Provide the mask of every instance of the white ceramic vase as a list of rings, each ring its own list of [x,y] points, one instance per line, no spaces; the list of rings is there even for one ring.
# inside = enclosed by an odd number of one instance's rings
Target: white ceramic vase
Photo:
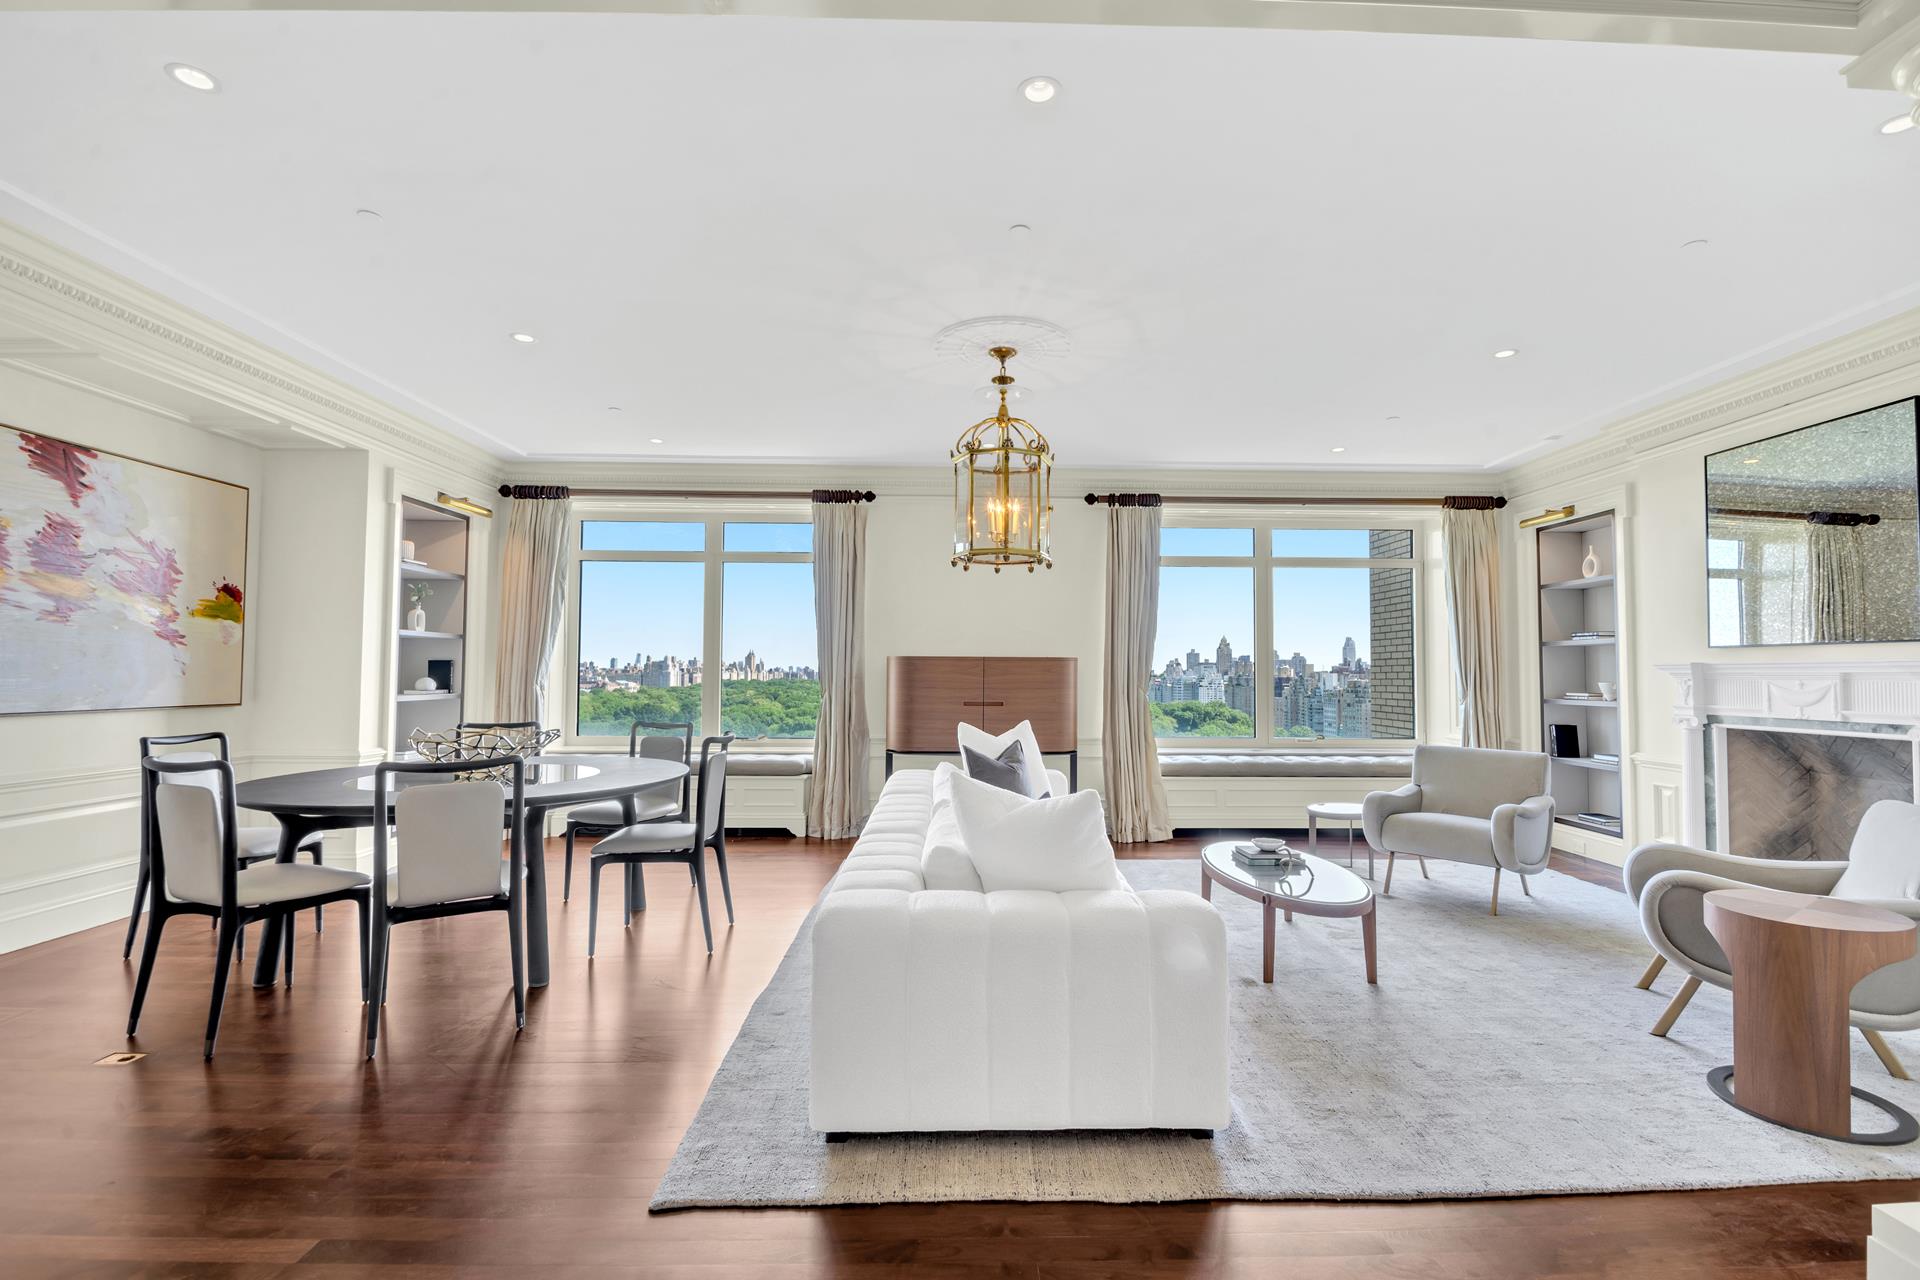
[[[407,629],[413,631],[423,631],[427,629],[424,609],[416,606],[407,614]]]
[[[1593,547],[1589,545],[1587,549],[1587,553],[1582,563],[1582,572],[1584,577],[1590,578],[1598,575],[1599,563]]]

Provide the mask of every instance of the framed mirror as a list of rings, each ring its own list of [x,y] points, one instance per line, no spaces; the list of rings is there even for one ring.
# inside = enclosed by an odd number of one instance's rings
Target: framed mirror
[[[1915,525],[1920,484],[1920,398],[1911,398],[1710,454],[1705,460],[1708,643],[1713,647],[1908,641],[1920,639],[1920,526]]]

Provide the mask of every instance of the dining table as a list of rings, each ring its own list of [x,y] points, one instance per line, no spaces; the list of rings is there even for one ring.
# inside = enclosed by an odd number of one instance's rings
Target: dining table
[[[545,986],[550,978],[544,824],[549,811],[605,800],[620,800],[629,823],[635,819],[635,796],[641,791],[677,783],[690,772],[685,763],[640,756],[570,754],[529,756],[524,780],[525,918],[529,986]],[[285,773],[246,781],[234,788],[237,807],[273,814],[281,826],[277,861],[290,864],[301,842],[316,832],[372,827],[377,822],[392,823],[391,796],[425,776],[444,782],[448,775],[395,775],[390,784],[388,813],[375,814],[375,764]],[[256,953],[253,986],[261,988],[274,986],[283,937],[291,932],[290,918],[280,929],[266,927]],[[503,823],[510,799],[503,794]],[[635,888],[629,881],[630,910]]]

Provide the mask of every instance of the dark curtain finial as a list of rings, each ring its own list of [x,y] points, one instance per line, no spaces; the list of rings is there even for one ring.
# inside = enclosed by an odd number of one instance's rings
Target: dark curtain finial
[[[523,500],[557,500],[566,499],[571,496],[569,487],[565,485],[556,485],[502,484],[498,490],[500,496]]]

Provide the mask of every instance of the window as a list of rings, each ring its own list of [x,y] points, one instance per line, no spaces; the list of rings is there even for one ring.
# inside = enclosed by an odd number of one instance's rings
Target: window
[[[710,518],[706,519],[581,519],[574,624],[577,681],[575,735],[579,739],[625,738],[634,719],[695,723],[697,735],[720,731],[751,739],[808,740],[815,734],[819,704],[812,574],[812,525],[804,520]]]
[[[1147,687],[1157,738],[1281,745],[1305,741],[1405,741],[1415,737],[1417,627],[1414,533],[1411,529],[1305,528],[1258,524],[1164,527],[1156,652]]]

